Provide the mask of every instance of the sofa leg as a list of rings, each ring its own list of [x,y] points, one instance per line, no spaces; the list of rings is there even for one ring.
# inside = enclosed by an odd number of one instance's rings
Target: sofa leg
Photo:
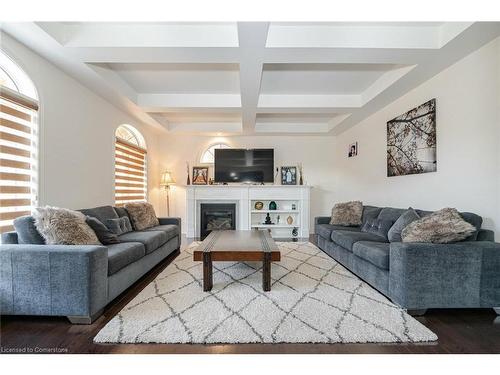
[[[408,309],[407,312],[409,315],[414,316],[421,316],[425,314],[427,310],[428,309]]]
[[[500,315],[500,307],[493,307],[493,309],[497,315]]]
[[[68,320],[73,324],[83,324],[87,325],[91,324],[102,314],[103,310],[104,309],[102,309],[97,312],[91,316],[67,316]]]

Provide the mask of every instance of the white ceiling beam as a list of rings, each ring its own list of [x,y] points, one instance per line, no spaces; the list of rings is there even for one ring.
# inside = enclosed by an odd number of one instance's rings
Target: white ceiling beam
[[[37,24],[55,38],[61,44],[67,47],[161,47],[238,47],[238,41],[236,23],[225,22],[217,23],[158,23],[154,22],[146,23],[101,22],[69,23],[41,22]]]
[[[265,122],[257,121],[255,128],[256,133],[281,133],[279,134],[288,133],[302,134],[317,133],[328,133],[330,130],[328,123],[324,123],[312,122],[308,123],[302,122],[292,123],[294,122]]]
[[[221,48],[217,47],[209,48],[190,48],[168,47],[164,48],[148,47],[111,47],[107,48],[89,47],[65,47],[66,51],[73,56],[88,63],[238,63],[240,59],[240,52],[238,48]]]
[[[266,42],[269,23],[262,22],[262,23],[245,22],[243,23],[238,23],[238,34],[241,57],[240,64],[240,85],[242,113],[243,132],[248,134],[254,132],[256,116],[256,110],[258,105],[262,75],[263,65],[262,57]]]
[[[436,49],[440,47],[440,25],[430,26],[426,24],[422,26],[417,23],[413,23],[409,25],[379,24],[366,24],[362,23],[354,24],[345,23],[335,24],[310,24],[306,25],[281,23],[277,24],[271,23],[266,47],[273,48],[372,48],[397,48]]]
[[[169,122],[169,131],[173,132],[192,133],[210,133],[214,134],[219,133],[241,133],[242,129],[242,122]]]
[[[311,95],[307,94],[301,95],[291,95],[265,94],[261,94],[258,103],[259,110],[263,108],[330,108],[330,110],[337,108],[359,108],[362,104],[362,99],[360,95]]]
[[[240,94],[137,94],[137,104],[143,109],[149,112],[160,110],[169,110],[183,108],[187,109],[200,108],[214,108],[218,109],[229,108],[241,108]]]

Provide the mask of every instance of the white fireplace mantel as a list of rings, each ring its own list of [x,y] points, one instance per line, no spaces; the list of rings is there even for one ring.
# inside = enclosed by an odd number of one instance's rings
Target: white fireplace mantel
[[[277,233],[278,238],[283,233],[290,233],[294,226],[298,231],[297,237],[304,238],[309,238],[310,204],[310,190],[313,186],[301,185],[292,185],[288,186],[282,185],[188,185],[187,190],[187,211],[186,222],[188,238],[195,238],[200,236],[200,207],[202,203],[234,203],[236,207],[236,229],[247,230],[258,227],[261,229],[265,227],[259,219],[268,212],[266,205],[261,212],[254,209],[255,201],[261,201],[267,204],[270,200],[278,203],[278,211],[268,211],[275,216],[279,214],[283,216],[280,223],[268,227]],[[287,216],[292,216],[294,220],[293,224],[287,224],[286,220]],[[292,204],[296,206],[295,210],[291,210]]]

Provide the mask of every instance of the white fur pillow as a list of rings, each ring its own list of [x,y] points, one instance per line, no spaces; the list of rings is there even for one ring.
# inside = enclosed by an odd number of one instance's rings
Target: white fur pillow
[[[363,205],[361,201],[349,201],[351,202],[338,203],[333,206],[330,222],[331,225],[349,226],[361,226],[362,222]]]
[[[45,240],[47,244],[66,245],[92,245],[101,244],[98,239],[95,233],[86,222],[86,216],[79,212],[63,208],[46,206],[37,208],[33,214],[35,225],[37,229]]]
[[[132,203],[127,203],[124,207],[129,215],[134,229],[138,231],[149,228],[154,226],[158,226],[159,224],[155,211],[152,205],[146,202],[134,202]]]
[[[462,241],[476,232],[476,228],[472,225],[464,220],[458,211],[454,208],[444,208],[420,219],[412,222],[402,230],[401,238],[403,242],[445,243],[449,243]]]

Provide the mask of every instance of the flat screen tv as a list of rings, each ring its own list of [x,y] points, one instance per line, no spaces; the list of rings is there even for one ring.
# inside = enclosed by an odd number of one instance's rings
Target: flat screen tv
[[[224,183],[257,183],[274,182],[274,176],[273,172],[274,166],[274,149],[215,149],[215,182]]]

